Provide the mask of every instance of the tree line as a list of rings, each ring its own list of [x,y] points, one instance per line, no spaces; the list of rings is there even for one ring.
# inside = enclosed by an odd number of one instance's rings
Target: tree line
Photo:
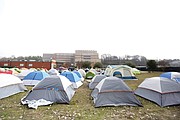
[[[10,61],[8,60],[15,61],[24,61],[22,60],[26,61],[24,60],[28,61],[32,60],[37,61],[43,61],[43,60],[42,56],[21,56],[17,57],[13,56],[11,57],[4,57],[0,58],[0,61]]]

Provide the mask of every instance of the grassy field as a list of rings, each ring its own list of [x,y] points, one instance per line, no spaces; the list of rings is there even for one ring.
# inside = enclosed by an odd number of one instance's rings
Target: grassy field
[[[121,119],[126,120],[130,119],[135,120],[140,120],[138,119],[147,120],[172,120],[170,119],[176,120],[180,119],[180,106],[163,107],[165,108],[160,107],[154,103],[137,96],[138,99],[142,102],[143,106],[144,107],[134,107],[126,106],[112,107],[108,107],[94,108],[92,98],[90,97],[91,91],[87,86],[88,84],[85,80],[84,83],[76,92],[70,103],[71,104],[55,104],[48,106],[40,106],[37,110],[33,109],[29,109],[26,105],[21,105],[20,100],[23,97],[27,94],[27,91],[22,93],[17,94],[0,100],[0,120],[8,119],[23,120],[33,120],[33,119],[37,120],[41,119],[42,120],[60,120],[58,119],[65,120],[63,119],[70,120],[117,120]],[[162,73],[156,72],[152,73],[146,73],[139,75],[135,76],[140,80],[134,81],[125,81],[131,89],[135,90],[140,83],[146,78],[156,76],[158,76]]]

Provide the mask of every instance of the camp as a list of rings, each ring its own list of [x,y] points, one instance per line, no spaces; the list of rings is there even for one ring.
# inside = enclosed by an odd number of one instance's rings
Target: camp
[[[74,95],[75,93],[75,91],[71,82],[65,77],[61,75],[52,75],[50,76],[45,78],[35,86],[34,87],[28,94],[28,95],[21,99],[22,104],[28,104],[29,107],[36,108],[41,105],[46,105],[51,104],[56,102],[57,103],[70,103],[70,101]],[[38,101],[42,101],[43,99],[43,102],[42,103]],[[44,103],[46,104],[43,104]]]
[[[180,84],[176,82],[173,80],[163,77],[152,77],[150,78],[146,78],[138,87],[135,91],[135,94],[149,100],[154,102],[158,104],[158,105],[162,107],[167,106],[175,105],[180,104]]]
[[[48,76],[51,76],[49,74],[43,71],[33,71],[35,72],[31,72],[24,77],[23,80],[23,84],[26,85],[32,85],[32,86],[37,84],[38,83],[43,79]]]
[[[125,105],[130,106],[142,106],[142,105],[139,100],[138,100],[134,94],[134,93],[125,83],[122,79],[115,77],[107,77],[105,78],[99,82],[99,83],[92,92],[91,95],[93,98],[93,100],[95,107],[108,106],[121,106]]]
[[[0,99],[11,96],[12,95],[16,94],[20,92],[25,92],[23,91],[27,90],[25,86],[24,86],[22,81],[17,77],[13,75],[9,74],[0,74]]]
[[[104,75],[95,75],[89,84],[88,83],[89,89],[94,89],[97,85],[102,79],[106,78],[106,76]]]
[[[108,65],[105,70],[105,73],[103,73],[107,76],[115,76],[123,79],[124,80],[138,80],[132,72],[132,68],[126,65]]]

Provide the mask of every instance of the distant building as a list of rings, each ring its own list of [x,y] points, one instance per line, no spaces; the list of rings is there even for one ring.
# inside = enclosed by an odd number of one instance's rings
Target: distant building
[[[56,59],[55,54],[45,53],[43,55],[43,61],[50,61],[52,59],[56,60],[55,57]]]
[[[75,53],[55,53],[55,58],[57,62],[66,63],[72,63],[73,64],[75,60],[73,59],[75,59],[74,54]]]
[[[44,53],[43,56],[43,61],[48,61],[52,59],[56,60],[57,67],[59,67],[65,64],[68,66],[70,65],[74,65],[78,63],[79,62],[83,62],[88,61],[92,63],[93,64],[97,62],[100,62],[99,56],[97,52],[98,51],[90,50],[76,50],[75,53],[52,53],[54,54]]]
[[[75,53],[75,63],[80,62],[88,61],[93,63],[100,62],[99,56],[97,52],[98,51],[92,50],[76,50]]]
[[[62,66],[64,63],[68,63],[69,65],[73,64],[74,66],[75,62],[74,58],[75,59],[74,53],[53,53],[55,54],[44,53],[43,56],[43,60],[46,61],[53,59],[56,60],[57,66],[58,67]]]

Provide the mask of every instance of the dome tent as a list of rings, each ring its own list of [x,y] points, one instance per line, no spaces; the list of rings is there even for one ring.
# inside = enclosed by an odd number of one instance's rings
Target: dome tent
[[[77,76],[82,80],[80,81],[84,81],[84,79],[82,75],[79,71],[74,70],[73,72],[76,74],[77,74]]]
[[[159,106],[163,107],[167,106],[180,104],[180,84],[173,80],[163,77],[152,77],[150,78],[146,78],[138,87],[135,91],[135,94],[149,100],[154,102],[158,104]]]
[[[21,73],[17,74],[16,76],[22,80],[23,80],[24,77],[30,73],[34,71],[30,70],[26,69],[27,70],[21,70]]]
[[[31,72],[24,77],[23,80],[23,84],[26,85],[35,85],[41,81],[43,79],[48,76],[51,76],[49,74],[43,71],[34,71],[32,72]]]
[[[17,77],[13,75],[9,74],[0,74],[0,99],[11,96],[12,95],[16,94],[20,92],[25,92],[23,91],[27,90],[25,86],[24,86],[22,81]]]
[[[67,71],[64,72],[59,75],[62,75],[69,79],[69,81],[73,84],[74,88],[79,88],[83,83],[82,84],[81,79],[77,76],[78,75],[73,72]]]
[[[132,68],[132,73],[135,75],[140,75],[141,73],[141,71],[136,68]]]
[[[174,80],[178,82],[180,82],[180,73],[178,72],[167,72],[163,73],[159,76],[162,77],[163,77]]]
[[[53,68],[51,68],[48,72],[49,75],[59,75],[59,74],[58,70],[57,70]]]
[[[41,105],[43,105],[43,104],[37,105],[39,104],[36,104],[32,105],[33,101],[34,103],[38,103],[39,99],[41,101],[42,99],[47,102],[49,103],[47,104],[58,103],[65,103],[69,104],[71,100],[75,93],[75,91],[71,82],[65,77],[61,75],[52,75],[50,76],[45,78],[35,86],[34,87],[25,97],[21,99],[22,104],[28,104],[29,107],[33,107],[36,108]],[[44,104],[45,105],[48,105],[46,104],[48,103]],[[34,102],[35,101],[37,102]]]
[[[126,65],[108,65],[105,70],[105,75],[108,76],[116,76],[124,80],[138,80],[132,72],[132,68]]]
[[[86,77],[84,78],[91,79],[96,75],[93,71],[89,71],[86,73]]]
[[[85,70],[81,69],[79,69],[78,72],[80,72],[83,77],[85,78],[86,74]]]
[[[91,95],[93,98],[93,100],[95,107],[108,106],[120,106],[124,105],[133,106],[142,106],[142,105],[139,100],[138,100],[134,94],[134,93],[125,83],[122,79],[115,77],[106,77],[98,83],[98,84],[92,92]]]
[[[88,86],[90,87],[88,88],[93,90],[96,86],[102,79],[106,78],[106,76],[104,75],[95,75],[91,81]]]

